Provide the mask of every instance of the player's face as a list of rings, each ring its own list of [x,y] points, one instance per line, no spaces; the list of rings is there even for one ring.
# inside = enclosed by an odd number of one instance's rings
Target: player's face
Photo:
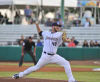
[[[56,26],[53,26],[52,29],[53,32],[57,32],[60,31],[60,27]]]
[[[29,42],[32,42],[32,39],[29,39]]]

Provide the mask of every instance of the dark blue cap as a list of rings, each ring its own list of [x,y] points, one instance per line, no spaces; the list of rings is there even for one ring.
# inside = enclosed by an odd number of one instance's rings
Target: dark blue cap
[[[60,26],[56,23],[53,23],[52,26]]]
[[[56,26],[60,27],[62,26],[57,23],[53,23],[52,26]]]

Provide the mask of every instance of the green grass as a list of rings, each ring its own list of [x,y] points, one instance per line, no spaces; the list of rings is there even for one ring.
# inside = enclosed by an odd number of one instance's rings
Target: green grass
[[[34,72],[29,75],[24,78],[35,78],[48,79],[62,80],[67,80],[67,76],[66,75],[64,72]],[[85,82],[100,82],[100,72],[73,72],[73,74],[77,80]],[[0,77],[10,77],[17,72],[0,72]]]
[[[90,65],[71,65],[72,68],[100,68],[100,66]]]
[[[92,65],[71,65],[72,68],[100,68],[100,66]],[[18,63],[0,63],[0,65],[18,65]],[[53,64],[50,64],[46,65],[46,67],[61,67],[59,65]],[[24,63],[23,66],[33,66],[35,64],[31,63]]]
[[[66,76],[65,72],[34,72],[29,75],[24,78],[35,78],[48,79],[63,80],[67,80],[67,76]],[[73,72],[74,77],[75,75],[76,80],[82,81],[85,82],[100,82],[100,72]],[[100,68],[100,66],[99,66],[93,65],[95,66],[89,65],[71,65],[72,68]],[[0,77],[13,77],[11,76],[17,72],[0,72]],[[18,63],[0,63],[0,65],[18,65]],[[48,64],[50,65],[46,65],[46,67],[59,67],[59,65],[53,64]],[[32,63],[25,63],[22,65],[27,66],[31,66],[34,64]]]

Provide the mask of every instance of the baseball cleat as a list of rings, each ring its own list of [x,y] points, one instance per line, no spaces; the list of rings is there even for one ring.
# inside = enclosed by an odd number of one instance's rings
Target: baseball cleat
[[[19,78],[19,74],[15,74],[11,77],[14,79],[18,79]]]

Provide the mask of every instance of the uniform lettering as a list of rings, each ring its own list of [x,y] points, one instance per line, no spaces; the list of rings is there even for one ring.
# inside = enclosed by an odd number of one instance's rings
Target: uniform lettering
[[[58,41],[58,38],[50,37],[46,37],[46,40],[51,40]]]

